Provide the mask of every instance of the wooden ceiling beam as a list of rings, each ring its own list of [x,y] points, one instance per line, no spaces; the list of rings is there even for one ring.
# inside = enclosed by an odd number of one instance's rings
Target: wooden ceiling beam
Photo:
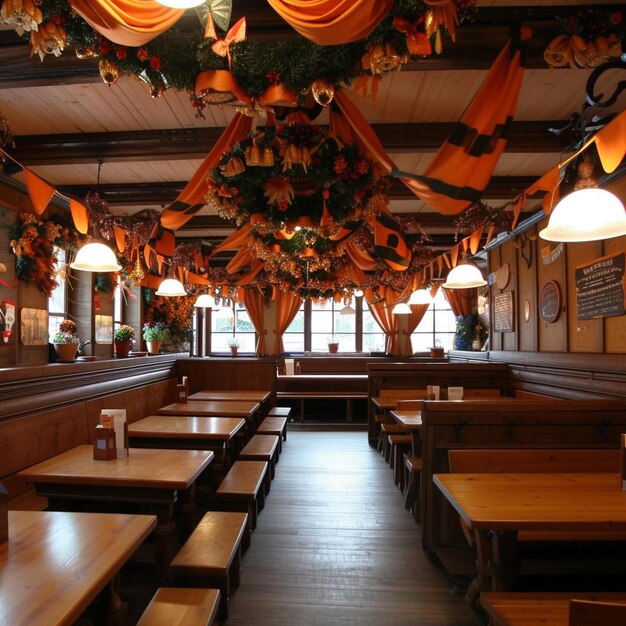
[[[204,158],[221,135],[224,128],[202,128],[47,135],[23,135],[15,137],[15,148],[8,151],[20,163],[26,166],[95,163],[101,160],[105,162],[121,162],[155,160],[183,160]],[[435,153],[456,126],[454,122],[428,123],[372,124],[373,128],[388,153]],[[569,136],[550,133],[548,128],[563,126],[565,122],[553,120],[512,122],[505,152],[513,153],[560,153],[570,140]]]

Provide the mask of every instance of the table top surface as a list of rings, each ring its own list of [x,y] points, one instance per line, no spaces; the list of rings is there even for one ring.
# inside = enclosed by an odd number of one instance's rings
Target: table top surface
[[[340,380],[344,379],[347,380],[361,380],[369,378],[367,374],[323,374],[295,374],[291,375],[281,374],[277,376],[277,379],[282,380]]]
[[[188,401],[249,401],[261,403],[265,402],[271,396],[271,391],[257,390],[204,390],[188,395]]]
[[[128,437],[149,437],[229,440],[246,425],[244,418],[179,416],[169,415],[152,415],[128,425]]]
[[[621,490],[621,477],[617,474],[593,473],[548,473],[542,474],[520,473],[466,474],[436,474],[432,479],[443,494],[461,516],[472,528],[480,530],[593,530],[626,529],[626,491]]]
[[[405,396],[400,397],[390,396],[375,396],[371,398],[373,403],[380,409],[395,409],[397,401],[416,400],[420,400],[430,402],[435,402],[432,400],[427,400],[424,398],[412,398]],[[452,402],[475,403],[479,402],[483,403],[488,402],[504,402],[509,401],[518,402],[521,400],[516,398],[507,396],[473,396],[465,398],[461,400],[452,400],[442,399],[437,402]]]
[[[216,417],[241,417],[249,418],[259,409],[260,403],[255,401],[215,401],[203,401],[196,400],[186,403],[173,403],[158,409],[157,413],[161,415],[180,415]]]
[[[391,410],[390,414],[398,423],[410,429],[421,429],[422,426],[421,411],[414,410],[410,411],[405,411]]]
[[[214,452],[205,450],[179,450],[144,448],[131,448],[128,457],[120,456],[111,460],[93,460],[93,445],[81,445],[24,470],[17,475],[21,478],[32,482],[77,485],[99,485],[133,487],[148,487],[166,489],[188,489],[199,475],[213,460]]]
[[[9,540],[0,546],[0,623],[15,626],[53,626],[73,624],[156,526],[156,517],[149,515],[50,512],[52,511],[10,511],[8,515],[9,529]]]

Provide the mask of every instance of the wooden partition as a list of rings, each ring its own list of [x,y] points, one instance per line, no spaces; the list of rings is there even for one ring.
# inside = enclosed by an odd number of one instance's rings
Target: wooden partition
[[[153,413],[161,406],[175,400],[176,390],[176,355],[162,355],[155,357],[147,357],[68,364],[54,364],[45,366],[3,369],[0,387],[0,480],[6,487],[11,498],[20,494],[30,487],[15,478],[15,473],[25,468],[78,445],[90,442],[102,408],[122,408],[127,410],[127,419],[132,422]]]
[[[425,549],[436,553],[438,547],[464,544],[458,521],[458,515],[438,491],[432,480],[433,474],[449,472],[448,450],[459,448],[603,448],[619,448],[620,433],[626,432],[626,401],[600,400],[588,400],[528,399],[523,400],[475,401],[469,403],[424,401],[422,413],[422,450],[423,466],[421,488],[422,542]]]
[[[293,357],[295,363],[299,364],[300,374],[367,374],[367,368],[369,363],[384,362],[388,359],[381,357],[357,356],[338,356],[330,354],[326,356],[311,356]],[[285,360],[281,360],[283,368]]]
[[[509,370],[507,364],[455,363],[442,363],[438,362],[422,363],[388,363],[368,364],[368,394],[370,398],[379,396],[382,389],[425,389],[429,385],[439,385],[442,389],[451,386],[461,386],[465,388],[498,389],[502,395],[508,395],[509,379]],[[369,443],[373,446],[377,446],[377,434],[373,408],[370,405],[368,431]]]

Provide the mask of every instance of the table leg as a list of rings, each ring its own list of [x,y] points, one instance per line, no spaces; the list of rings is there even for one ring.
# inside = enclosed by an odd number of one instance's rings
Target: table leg
[[[155,559],[158,575],[160,579],[166,578],[169,574],[170,564],[177,550],[176,526],[173,520],[173,510],[174,508],[173,503],[169,505],[156,506],[153,512],[157,517],[157,525],[154,531],[156,545],[155,548]]]
[[[102,597],[103,621],[106,626],[124,626],[127,620],[128,608],[128,604],[123,601],[119,593],[120,587],[120,577],[118,572],[111,580],[102,593]]]
[[[492,540],[492,561],[490,565],[492,577],[492,591],[508,591],[513,588],[515,580],[519,574],[520,569],[520,565],[515,557],[516,551],[517,535],[517,531],[495,531],[491,534]]]
[[[491,590],[491,578],[492,572],[490,568],[490,564],[492,560],[492,543],[489,531],[480,530],[482,531],[474,530],[476,546],[476,562],[477,576],[471,583],[468,588],[466,595],[466,600],[472,606],[481,593]]]

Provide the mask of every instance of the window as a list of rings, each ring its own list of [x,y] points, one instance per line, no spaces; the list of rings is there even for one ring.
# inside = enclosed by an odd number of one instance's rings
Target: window
[[[369,304],[363,299],[362,322],[362,350],[366,352],[385,352],[386,348],[386,335],[374,318],[370,310]]]
[[[306,313],[305,308],[305,303],[303,303],[295,317],[283,335],[283,344],[285,352],[305,352],[305,317]]]
[[[211,352],[229,352],[228,340],[235,337],[240,341],[239,350],[243,352],[254,352],[256,347],[256,335],[254,327],[250,319],[243,303],[234,303],[211,310]]]
[[[114,332],[123,322],[123,300],[124,296],[122,292],[120,279],[118,277],[118,281],[114,291],[113,306],[113,324]]]
[[[48,314],[49,312],[48,323],[49,337],[51,341],[57,331],[62,320],[65,319],[67,312],[67,287],[66,280],[57,279],[58,285],[53,291],[51,295],[48,299]],[[66,255],[65,250],[55,247],[54,252],[57,260],[55,265],[55,269],[58,273],[66,263]]]
[[[326,301],[319,303],[310,303],[310,351],[315,352],[327,352],[330,337],[336,337],[339,341],[339,349],[343,352],[356,352],[356,315],[340,315],[340,311],[344,306],[343,302]]]
[[[455,317],[448,302],[445,297],[443,288],[438,290],[433,302],[428,309],[420,323],[411,337],[413,352],[421,352],[428,351],[431,347],[440,346],[447,350],[453,349],[453,341],[455,330]]]

